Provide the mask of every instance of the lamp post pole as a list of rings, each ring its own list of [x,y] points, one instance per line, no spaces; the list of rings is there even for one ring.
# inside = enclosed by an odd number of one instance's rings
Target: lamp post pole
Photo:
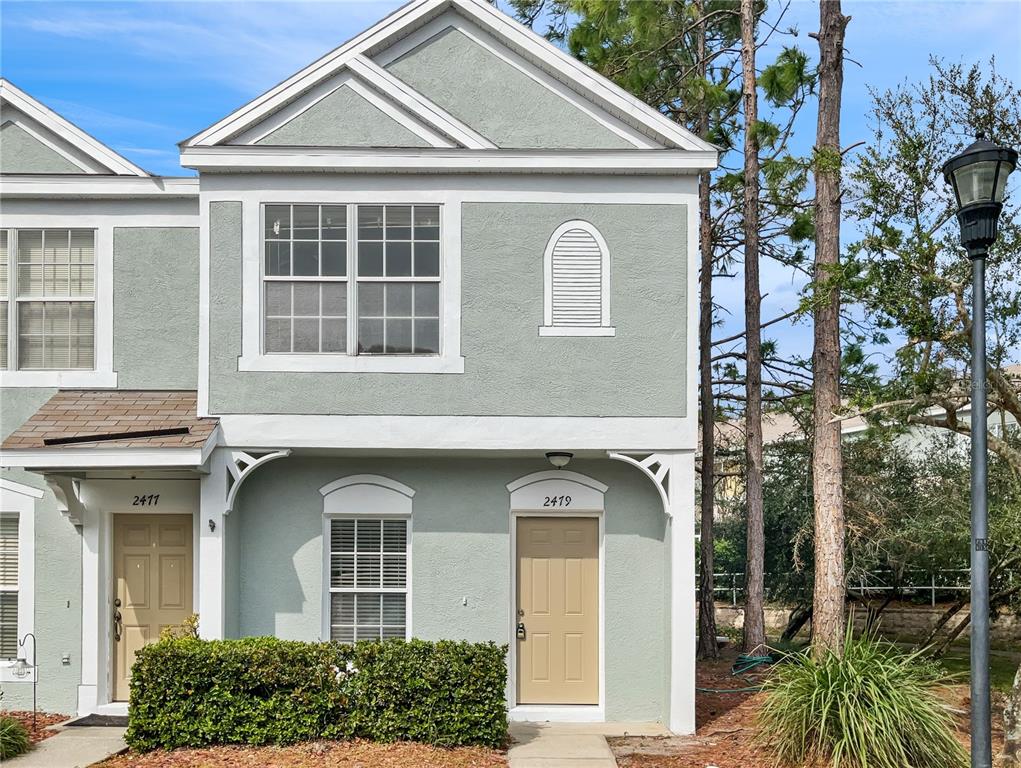
[[[972,345],[971,408],[971,593],[972,637],[970,648],[971,674],[971,702],[972,768],[992,768],[989,668],[989,581],[987,483],[987,412],[985,318],[985,248],[972,257]]]
[[[1007,179],[1017,165],[1018,155],[1014,150],[994,144],[979,134],[976,141],[943,166],[945,180],[953,187],[961,233],[961,243],[967,250],[972,265],[971,364],[971,623],[970,665],[971,703],[971,768],[992,768],[989,668],[989,583],[987,473],[987,372],[985,326],[985,266],[988,249],[996,240],[998,219],[1002,209]]]

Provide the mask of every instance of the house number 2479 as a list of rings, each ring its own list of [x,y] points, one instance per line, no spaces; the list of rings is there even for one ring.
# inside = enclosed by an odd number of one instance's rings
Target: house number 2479
[[[565,507],[570,506],[572,499],[570,495],[563,495],[559,496],[545,496],[543,507]]]

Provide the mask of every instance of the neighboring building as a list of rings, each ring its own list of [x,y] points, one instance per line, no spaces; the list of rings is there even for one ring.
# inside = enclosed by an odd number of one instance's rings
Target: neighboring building
[[[300,640],[408,637],[490,640],[510,644],[508,701],[513,719],[662,720],[678,733],[694,731],[694,545],[697,174],[717,162],[714,149],[480,0],[416,0],[180,146],[182,162],[199,178],[153,178],[5,81],[0,88],[3,299],[2,444],[0,659],[29,656],[16,642],[30,630],[37,636],[40,705],[54,711],[123,713],[133,652],[195,611],[204,638],[270,635]],[[0,661],[5,707],[26,706],[32,690]],[[573,452],[569,469],[552,469],[547,451]]]

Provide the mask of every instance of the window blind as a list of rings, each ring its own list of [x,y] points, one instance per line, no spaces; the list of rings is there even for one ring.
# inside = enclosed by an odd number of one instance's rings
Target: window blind
[[[0,518],[0,658],[13,658],[17,655],[18,627],[19,544],[19,520],[17,516],[5,515]]]

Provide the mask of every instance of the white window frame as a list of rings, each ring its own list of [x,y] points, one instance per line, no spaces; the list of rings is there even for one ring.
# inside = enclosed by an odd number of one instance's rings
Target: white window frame
[[[615,336],[615,328],[610,325],[609,297],[610,293],[610,256],[607,244],[599,230],[592,224],[583,220],[571,220],[560,225],[549,238],[543,255],[544,309],[543,325],[539,327],[539,336]],[[563,326],[553,324],[553,277],[552,262],[554,249],[563,235],[570,230],[581,230],[591,235],[599,247],[601,256],[601,283],[600,290],[601,312],[601,321],[599,326]]]
[[[117,386],[117,375],[113,367],[113,222],[101,220],[98,216],[71,214],[13,214],[4,216],[3,229],[10,230],[86,229],[95,231],[94,252],[94,367],[90,369],[38,370],[18,370],[10,364],[17,361],[16,297],[17,267],[16,238],[12,241],[9,233],[8,251],[9,315],[8,333],[9,367],[0,371],[0,387],[22,388],[39,387],[80,388],[111,388]],[[53,300],[67,301],[72,299],[62,298]],[[32,300],[44,300],[44,296]]]
[[[411,639],[413,623],[412,605],[413,587],[413,572],[412,551],[413,529],[412,500],[416,491],[405,485],[382,475],[360,474],[338,479],[320,488],[324,506],[322,536],[322,563],[321,640],[331,641],[331,595],[337,593],[405,594],[405,639]],[[335,588],[331,586],[331,530],[333,519],[364,520],[406,520],[406,583],[404,589],[390,588],[367,589],[355,587],[349,588]]]
[[[5,479],[0,479],[0,511],[4,516],[15,515],[18,519],[18,619],[17,636],[19,640],[34,629],[35,559],[35,503],[45,495],[43,490]],[[34,682],[36,672],[32,644],[28,643],[17,651],[23,655],[27,662],[33,666],[29,674],[22,678],[15,677],[11,669],[15,663],[15,659],[0,659],[0,683]]]
[[[460,348],[461,326],[460,293],[460,204],[449,201],[442,195],[416,196],[413,200],[384,193],[373,195],[337,194],[306,192],[246,199],[243,203],[243,299],[242,354],[238,361],[238,371],[300,372],[455,373],[464,373],[464,362]],[[264,326],[264,215],[265,205],[348,205],[348,333],[348,350],[344,353],[265,353],[263,344]],[[439,354],[356,354],[357,326],[350,321],[357,309],[357,283],[367,279],[357,277],[357,206],[438,205],[440,214],[439,335]],[[416,282],[416,278],[392,280]],[[368,278],[385,282],[391,278]]]

